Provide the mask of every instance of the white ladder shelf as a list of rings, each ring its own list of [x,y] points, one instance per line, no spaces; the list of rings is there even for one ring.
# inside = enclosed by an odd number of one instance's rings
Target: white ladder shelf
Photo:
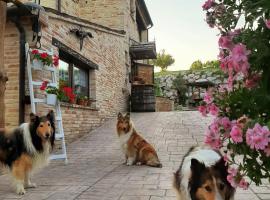
[[[32,50],[26,42],[25,48],[26,47],[27,68],[28,80],[29,84],[29,88],[31,104],[31,108],[32,112],[36,114],[37,108],[37,104],[46,104],[46,99],[44,99],[36,98],[34,94],[34,87],[40,86],[42,85],[42,81],[33,81],[32,76],[32,69],[34,69],[32,63],[30,59],[30,54]],[[68,163],[67,157],[65,140],[64,133],[62,117],[59,101],[58,100],[56,104],[54,107],[56,114],[55,121],[56,119],[57,130],[58,130],[55,135],[55,139],[61,141],[61,153],[57,154],[52,154],[50,157],[51,160],[55,160],[59,159],[64,160],[67,165],[67,161]],[[56,69],[52,66],[45,66],[47,67],[42,67],[41,71],[42,70],[46,71],[51,72],[51,83],[50,81],[48,85],[57,87],[58,86],[57,82]],[[48,53],[47,51],[48,55],[53,56],[53,51],[49,52]],[[46,51],[38,50],[40,52],[44,52]]]

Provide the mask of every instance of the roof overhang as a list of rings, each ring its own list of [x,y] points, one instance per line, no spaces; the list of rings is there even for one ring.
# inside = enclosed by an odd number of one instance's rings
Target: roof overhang
[[[157,59],[156,46],[155,42],[150,42],[146,43],[140,43],[132,44],[130,47],[130,53],[133,60],[153,59]]]
[[[141,18],[145,29],[148,29],[152,27],[153,25],[153,23],[148,10],[144,0],[137,0],[136,3],[136,8],[138,12],[137,13],[140,17]]]
[[[99,67],[99,66],[87,58],[77,52],[61,42],[55,38],[52,38],[52,44],[57,47],[58,47],[59,51],[59,55],[61,56],[61,55],[66,57],[70,59],[75,64],[89,70],[90,69],[98,69]]]

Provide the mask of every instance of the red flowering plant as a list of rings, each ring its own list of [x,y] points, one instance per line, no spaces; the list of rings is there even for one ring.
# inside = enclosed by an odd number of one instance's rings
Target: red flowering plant
[[[229,167],[227,179],[233,187],[238,187],[246,189],[252,181],[258,185],[262,184],[262,180],[266,178],[270,182],[270,84],[270,4],[268,0],[262,1],[236,0],[207,0],[202,9],[206,11],[206,21],[211,28],[217,27],[220,32],[220,37],[218,41],[220,53],[219,54],[220,67],[228,76],[228,81],[226,85],[211,90],[207,92],[202,103],[199,107],[199,111],[205,116],[210,114],[215,117],[213,121],[209,126],[205,136],[205,143],[211,146],[215,149],[221,149],[224,153],[224,159]]]
[[[32,49],[31,55],[32,53],[32,58],[38,60],[39,60],[45,65],[50,66],[52,63],[56,68],[59,64],[59,57],[55,55],[51,56],[48,53],[44,52],[39,52],[39,50],[35,49],[33,51]]]
[[[48,94],[53,94],[57,95],[58,100],[65,102],[67,102],[74,103],[75,101],[76,96],[73,92],[72,88],[68,87],[64,87],[59,89],[57,87],[51,86],[50,86],[48,81],[44,81],[41,86],[40,89],[40,90],[44,91]]]
[[[62,91],[64,95],[64,101],[74,104],[76,100],[76,96],[73,91],[74,90],[70,87],[64,86],[62,89]]]

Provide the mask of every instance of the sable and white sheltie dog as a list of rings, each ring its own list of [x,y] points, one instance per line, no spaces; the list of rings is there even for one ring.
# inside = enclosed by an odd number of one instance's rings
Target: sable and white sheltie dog
[[[227,168],[223,159],[220,152],[213,150],[207,147],[192,147],[184,157],[181,164],[179,169],[174,175],[174,188],[176,189],[178,198],[180,200],[233,200],[234,198],[235,189],[233,188],[227,180]]]
[[[162,165],[159,160],[156,152],[152,145],[147,142],[142,136],[137,133],[132,122],[130,118],[130,114],[128,113],[124,116],[120,113],[118,114],[117,127],[117,133],[119,137],[120,141],[121,147],[125,155],[126,161],[126,165],[146,165],[154,167],[162,167]]]
[[[54,114],[52,110],[45,116],[40,117],[30,113],[30,123],[23,123],[19,128],[15,129],[9,133],[0,132],[0,161],[4,166],[8,167],[14,180],[15,185],[17,194],[21,195],[25,194],[25,188],[31,188],[36,187],[36,184],[30,182],[30,177],[31,173],[36,169],[40,168],[48,164],[49,157],[50,151],[54,145],[55,135],[55,129]]]

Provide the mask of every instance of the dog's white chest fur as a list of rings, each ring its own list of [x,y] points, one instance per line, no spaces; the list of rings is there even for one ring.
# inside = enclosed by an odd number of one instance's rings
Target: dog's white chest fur
[[[28,153],[32,156],[33,166],[33,170],[41,168],[49,163],[50,147],[49,141],[44,144],[43,148],[44,148],[42,152],[38,152],[35,148],[32,142],[31,134],[29,130],[29,123],[23,123],[20,127],[22,130],[23,128],[23,136],[25,145]]]
[[[129,132],[125,134],[126,133],[121,134],[119,138],[121,148],[124,154],[126,154],[128,146],[128,145],[127,143],[130,138],[132,134],[132,131],[134,130],[130,130]]]

